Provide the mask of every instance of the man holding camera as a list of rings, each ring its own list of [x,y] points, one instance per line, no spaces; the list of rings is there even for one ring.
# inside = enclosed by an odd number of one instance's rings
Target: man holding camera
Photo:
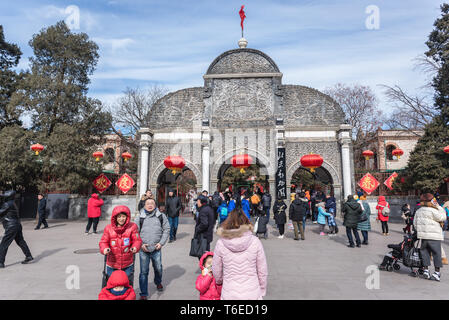
[[[0,208],[0,221],[2,221],[3,226],[5,230],[2,240],[0,244],[0,268],[4,268],[5,258],[9,247],[13,240],[17,241],[16,242],[22,250],[26,257],[22,264],[27,264],[33,260],[31,253],[23,236],[21,222],[20,224],[18,209],[14,201],[16,193],[13,189],[5,192],[2,196],[3,203]]]

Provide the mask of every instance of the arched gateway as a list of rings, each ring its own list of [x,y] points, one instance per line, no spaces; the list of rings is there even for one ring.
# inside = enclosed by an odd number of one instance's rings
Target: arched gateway
[[[285,177],[281,173],[278,183],[290,185],[295,171],[301,167],[300,157],[311,152],[320,154],[324,160],[322,168],[328,177],[333,191],[338,202],[354,190],[352,148],[350,133],[351,127],[344,123],[344,114],[341,108],[333,99],[317,90],[303,86],[282,84],[282,74],[274,61],[264,53],[258,50],[246,48],[246,41],[239,41],[240,48],[227,51],[220,55],[212,62],[204,76],[204,86],[184,89],[167,94],[156,103],[151,111],[147,127],[140,130],[139,185],[138,195],[150,187],[155,195],[159,178],[164,169],[163,160],[170,155],[181,155],[186,161],[186,166],[195,174],[197,191],[207,190],[212,192],[218,189],[218,183],[224,168],[229,167],[232,156],[241,153],[249,154],[263,168],[272,198],[276,198],[276,178],[278,162],[278,150],[285,150]],[[290,199],[290,188],[287,189],[286,199]]]

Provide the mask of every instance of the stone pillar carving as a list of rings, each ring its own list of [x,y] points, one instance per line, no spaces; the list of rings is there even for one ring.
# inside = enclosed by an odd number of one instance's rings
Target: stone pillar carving
[[[149,153],[152,140],[150,133],[150,129],[146,128],[139,129],[140,137],[140,147],[139,164],[140,168],[139,175],[139,189],[137,195],[138,199],[148,188],[149,168]]]
[[[339,134],[338,134],[340,145],[341,143],[342,166],[343,188],[344,195],[344,199],[346,199],[348,195],[352,195],[352,190],[351,167],[351,158],[350,153],[351,135],[350,137],[351,130],[351,126],[346,124],[340,126]]]
[[[203,124],[201,130],[202,160],[202,190],[206,190],[210,193],[211,192],[210,187],[210,145],[211,141],[209,125],[208,121],[203,121]]]

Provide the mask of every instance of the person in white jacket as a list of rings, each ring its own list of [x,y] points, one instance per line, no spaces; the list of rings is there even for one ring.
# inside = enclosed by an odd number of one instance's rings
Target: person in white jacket
[[[416,212],[414,220],[414,226],[417,232],[417,236],[421,241],[421,254],[423,262],[424,270],[423,276],[427,279],[433,279],[439,281],[441,276],[440,271],[442,265],[441,244],[444,239],[442,228],[443,223],[446,219],[446,215],[444,209],[438,205],[432,194],[427,193],[420,196],[421,206]],[[434,263],[435,271],[431,277],[428,269],[431,263],[430,260],[430,255],[432,255]]]

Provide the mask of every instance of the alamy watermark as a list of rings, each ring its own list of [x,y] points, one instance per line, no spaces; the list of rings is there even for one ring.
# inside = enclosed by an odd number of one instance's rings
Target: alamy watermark
[[[380,28],[380,10],[378,6],[374,5],[369,5],[371,6],[366,7],[365,13],[369,15],[366,19],[365,21],[365,25],[368,30],[379,30]]]
[[[78,266],[76,265],[70,265],[66,267],[65,273],[68,274],[68,275],[65,282],[66,288],[68,290],[79,290],[80,288],[80,270]]]
[[[366,288],[369,290],[376,290],[380,289],[380,272],[377,266],[375,265],[370,265],[365,269],[365,273],[369,275],[366,279],[365,284]]]

